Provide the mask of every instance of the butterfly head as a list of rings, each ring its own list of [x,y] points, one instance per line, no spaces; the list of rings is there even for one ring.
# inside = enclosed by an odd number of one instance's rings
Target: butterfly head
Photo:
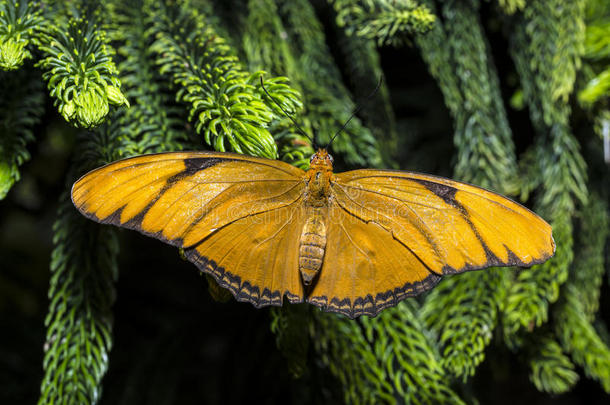
[[[333,162],[334,160],[332,156],[328,153],[326,149],[320,147],[315,154],[313,154],[310,160],[310,169],[319,170],[324,170],[333,171]]]

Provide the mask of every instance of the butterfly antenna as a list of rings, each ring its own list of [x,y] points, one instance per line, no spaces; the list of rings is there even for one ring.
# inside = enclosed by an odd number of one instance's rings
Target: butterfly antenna
[[[280,104],[267,90],[264,85],[262,74],[260,78],[261,87],[267,95],[280,109],[284,114],[287,117],[293,122],[298,131],[312,142],[312,146],[316,149],[316,144],[315,140],[304,131],[297,122]]]
[[[327,149],[334,140],[346,127],[351,120],[372,98],[378,91],[382,83],[382,76],[380,76],[377,84],[374,90],[360,103],[348,119],[344,124],[333,136],[327,145]]]

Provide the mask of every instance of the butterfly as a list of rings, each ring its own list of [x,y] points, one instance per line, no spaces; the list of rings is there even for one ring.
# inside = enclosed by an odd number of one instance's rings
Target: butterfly
[[[550,225],[528,209],[500,195],[475,186],[435,176],[402,171],[364,169],[333,173],[333,157],[321,147],[311,158],[309,170],[305,171],[280,161],[221,152],[180,152],[145,155],[117,161],[87,173],[72,186],[72,202],[82,214],[95,221],[135,230],[184,250],[185,256],[203,272],[212,275],[219,285],[230,290],[238,301],[250,302],[257,307],[282,304],[284,298],[291,303],[307,302],[328,311],[340,313],[352,318],[362,315],[373,316],[407,298],[431,289],[446,275],[495,266],[529,266],[543,262],[554,255],[555,248]]]

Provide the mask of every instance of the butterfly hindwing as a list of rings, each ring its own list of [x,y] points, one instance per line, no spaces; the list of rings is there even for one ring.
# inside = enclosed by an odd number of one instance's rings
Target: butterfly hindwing
[[[215,277],[218,283],[232,292],[237,300],[250,302],[257,307],[268,305],[281,305],[284,294],[291,303],[302,302],[304,293],[298,268],[299,237],[304,221],[301,199],[281,208],[244,217],[216,231],[198,244],[185,250],[186,257],[203,270]]]
[[[328,229],[328,242],[323,265],[317,282],[307,301],[328,311],[339,312],[351,318],[363,315],[374,316],[385,308],[393,306],[406,297],[413,296],[431,288],[439,282],[441,277],[427,268],[414,253],[393,237],[390,231],[377,223],[364,221],[344,209],[339,204],[335,203],[330,207],[326,225]]]

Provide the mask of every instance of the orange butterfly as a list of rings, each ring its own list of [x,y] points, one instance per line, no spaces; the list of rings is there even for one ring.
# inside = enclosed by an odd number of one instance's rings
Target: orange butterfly
[[[351,318],[365,314],[373,316],[407,297],[416,295],[435,286],[443,275],[496,266],[529,266],[545,261],[554,254],[555,246],[549,224],[524,207],[502,196],[474,186],[438,177],[401,171],[363,169],[333,174],[333,159],[324,148],[312,156],[309,170],[305,172],[284,162],[228,153],[206,152],[177,152],[141,156],[118,161],[92,171],[77,181],[72,188],[72,201],[82,214],[96,221],[132,229],[184,249],[187,258],[204,272],[212,275],[220,285],[230,290],[238,301],[248,301],[256,306],[281,305],[284,296],[292,303],[308,302],[328,311],[341,313]]]

